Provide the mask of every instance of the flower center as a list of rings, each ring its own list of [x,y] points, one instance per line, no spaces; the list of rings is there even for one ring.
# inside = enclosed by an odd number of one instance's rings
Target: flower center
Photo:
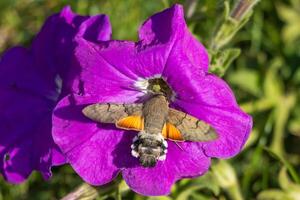
[[[168,100],[171,100],[175,95],[171,88],[170,87],[165,80],[161,77],[154,77],[156,78],[144,79],[138,80],[135,85],[136,87],[149,93],[162,94],[167,97]]]

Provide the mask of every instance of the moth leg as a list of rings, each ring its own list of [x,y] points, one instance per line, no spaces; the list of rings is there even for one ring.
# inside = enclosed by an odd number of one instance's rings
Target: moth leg
[[[185,150],[179,145],[177,141],[174,141],[174,142],[178,148],[182,150],[183,151]]]

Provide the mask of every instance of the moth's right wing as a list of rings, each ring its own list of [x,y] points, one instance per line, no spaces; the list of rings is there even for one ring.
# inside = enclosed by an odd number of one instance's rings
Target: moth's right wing
[[[87,117],[97,122],[104,123],[115,123],[115,124],[118,128],[130,130],[135,130],[139,131],[144,129],[144,121],[142,117],[142,112],[143,104],[124,104],[104,103],[100,103],[98,104],[93,104],[86,107],[82,110],[83,114]]]
[[[183,112],[170,108],[169,111],[167,121],[164,127],[163,132],[163,136],[172,140],[172,139],[178,141],[199,141],[197,142],[206,141],[210,141],[214,140],[218,138],[218,135],[214,129],[209,124]]]

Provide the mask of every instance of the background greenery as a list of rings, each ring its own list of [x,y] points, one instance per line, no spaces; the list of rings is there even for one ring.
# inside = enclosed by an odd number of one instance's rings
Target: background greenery
[[[182,200],[189,199],[260,199],[264,200],[271,199],[300,199],[300,105],[299,101],[300,89],[300,0],[263,0],[255,6],[253,14],[248,22],[232,37],[225,32],[235,33],[241,24],[247,21],[251,13],[244,17],[244,21],[238,20],[232,24],[226,13],[222,15],[228,4],[231,11],[235,1],[227,1],[227,4],[220,0],[150,0],[75,0],[71,1],[63,0],[0,0],[0,54],[10,47],[17,45],[29,46],[32,39],[48,16],[59,11],[65,5],[70,4],[75,12],[85,15],[90,14],[104,13],[109,15],[113,28],[113,39],[137,39],[137,28],[147,17],[177,2],[184,4],[186,9],[188,25],[196,37],[210,49],[212,64],[212,72],[222,76],[227,68],[224,78],[231,85],[242,108],[254,117],[254,128],[244,150],[237,157],[224,161],[214,160],[210,171],[204,176],[194,179],[182,180],[175,185],[169,197],[142,197],[129,190],[123,182],[102,187],[97,189],[99,193],[97,199],[111,199],[118,198],[139,200],[148,199],[159,199],[163,200],[174,199]],[[35,173],[24,183],[20,185],[11,185],[7,183],[0,177],[0,200],[21,199],[58,199],[66,195],[82,183],[80,179],[69,166],[53,168],[53,176],[51,180],[46,182],[41,177],[39,173]],[[227,37],[228,42],[218,46],[219,42],[224,42]]]

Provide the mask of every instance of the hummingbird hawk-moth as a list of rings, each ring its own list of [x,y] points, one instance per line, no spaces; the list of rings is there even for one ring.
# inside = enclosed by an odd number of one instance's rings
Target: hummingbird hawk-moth
[[[122,129],[139,131],[139,135],[135,137],[131,146],[133,156],[138,158],[142,166],[147,167],[154,167],[158,160],[165,160],[167,151],[167,143],[165,139],[176,141],[198,141],[196,142],[210,141],[216,139],[218,136],[214,129],[209,124],[183,112],[169,107],[169,103],[166,97],[161,94],[155,94],[144,103],[121,104],[111,103],[102,103],[89,105],[83,109],[83,114],[87,117],[97,122],[104,123],[114,123],[116,127]]]

